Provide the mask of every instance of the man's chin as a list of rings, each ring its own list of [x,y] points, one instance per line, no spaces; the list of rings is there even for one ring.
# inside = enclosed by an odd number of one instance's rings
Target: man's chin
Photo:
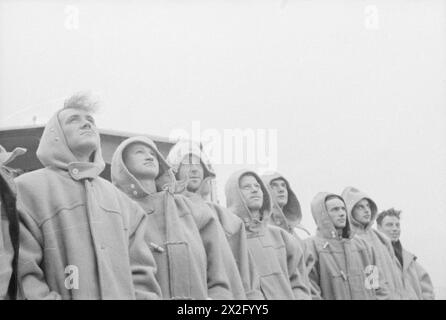
[[[85,141],[81,141],[83,142],[78,146],[81,148],[85,150],[91,150],[92,152],[96,151],[99,147],[98,141],[90,139],[86,139]]]
[[[186,190],[187,188],[187,191],[194,193],[196,193],[198,190],[200,188],[194,185],[189,185],[188,183]]]
[[[278,204],[282,209],[287,203],[288,202],[279,201]]]
[[[91,157],[98,149],[98,144],[95,142],[90,142],[84,141],[83,143],[75,145],[73,148],[73,146],[69,146],[69,147],[73,154],[80,155],[86,155]]]
[[[256,205],[252,205],[248,206],[249,210],[251,211],[255,211],[260,210],[262,206],[255,204]]]
[[[144,172],[141,174],[141,178],[145,179],[146,180],[155,180],[157,175],[157,173],[149,171],[150,172]],[[136,178],[138,178],[137,176]]]

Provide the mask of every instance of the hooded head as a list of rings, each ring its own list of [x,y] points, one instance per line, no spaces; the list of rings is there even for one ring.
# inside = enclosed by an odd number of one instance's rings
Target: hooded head
[[[247,170],[239,170],[231,175],[225,185],[225,191],[227,206],[230,210],[241,218],[245,223],[247,225],[254,227],[258,225],[266,224],[271,214],[272,204],[271,196],[267,188],[261,179],[255,172]],[[254,217],[249,209],[248,204],[244,196],[240,187],[240,183],[247,174],[255,178],[263,194],[263,202],[259,210],[261,215],[260,220]]]
[[[318,232],[320,234],[325,238],[330,239],[337,238],[338,236],[337,230],[328,212],[326,203],[329,198],[337,197],[341,201],[344,203],[343,199],[339,196],[331,193],[323,192],[319,192],[313,199],[311,203],[311,209],[314,220],[317,226]],[[342,238],[350,238],[351,236],[350,227],[348,217],[346,220],[345,226],[342,231]]]
[[[77,180],[85,178],[92,178],[96,177],[102,172],[105,167],[101,152],[100,143],[100,135],[88,110],[84,108],[73,105],[67,104],[71,100],[67,100],[65,108],[60,110],[48,121],[41,138],[36,154],[38,158],[44,166],[68,171],[73,179]],[[83,143],[92,150],[89,162],[79,160],[73,152],[72,148],[76,146],[81,149]]]
[[[180,172],[182,164],[185,162],[192,164],[190,160],[192,158],[199,159],[199,161],[203,170],[203,177],[200,184],[197,188],[196,192],[202,194],[200,193],[205,193],[206,190],[201,190],[208,187],[209,180],[214,179],[216,175],[213,169],[210,161],[204,152],[203,152],[198,144],[192,141],[180,141],[172,147],[167,157],[167,161],[171,167],[177,179],[183,184],[188,185],[190,181],[189,180],[189,176],[190,172]]]
[[[159,170],[158,174],[155,178],[156,185],[158,191],[169,189],[175,186],[175,179],[171,171],[169,166],[164,158],[157,148],[155,143],[149,138],[145,136],[135,136],[137,137],[132,137],[125,140],[118,146],[113,155],[111,166],[111,177],[113,184],[130,196],[136,198],[144,197],[150,193],[144,188],[137,178],[129,171],[125,162],[124,161],[124,153],[129,146],[137,144],[142,144],[150,148],[155,152],[159,165]]]
[[[369,230],[372,226],[377,216],[377,207],[376,203],[363,192],[353,187],[346,187],[342,193],[342,197],[346,203],[347,209],[348,217],[351,223],[353,230]],[[358,210],[358,214],[367,217],[368,216],[369,221],[365,225],[359,221],[354,213],[355,205]],[[367,207],[367,201],[368,203],[368,210]],[[365,202],[361,200],[367,200]]]
[[[292,227],[296,227],[300,224],[302,217],[301,207],[297,197],[291,188],[289,182],[284,178],[285,177],[277,172],[269,175],[263,175],[262,179],[264,183],[270,192],[271,193],[273,205],[274,207],[272,215],[273,215],[273,219],[280,219],[280,217],[275,217],[275,215],[282,215],[286,218],[286,222]],[[284,181],[286,188],[288,197],[286,204],[281,208],[277,200],[273,186],[273,183],[276,183],[280,181]]]

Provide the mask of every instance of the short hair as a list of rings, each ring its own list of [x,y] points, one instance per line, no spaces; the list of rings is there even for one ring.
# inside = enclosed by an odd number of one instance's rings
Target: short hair
[[[99,101],[98,101],[92,97],[91,93],[87,92],[77,92],[70,97],[65,100],[63,110],[68,109],[74,109],[83,110],[90,113],[95,113],[97,110],[99,106]]]
[[[386,210],[379,213],[376,220],[378,225],[381,226],[382,224],[383,219],[387,216],[393,216],[398,218],[399,220],[400,218],[401,210],[397,210],[393,208]]]
[[[287,181],[282,177],[278,177],[276,178],[271,180],[270,182],[270,186],[273,184],[271,183],[278,181],[283,181],[286,185],[287,183]]]
[[[240,177],[239,182],[239,186],[241,181],[244,177],[248,177],[250,176],[254,178],[257,182],[258,183],[260,184],[260,182],[256,176],[251,172],[247,172],[243,174]]]
[[[326,197],[324,202],[326,203],[328,201],[333,199],[337,199],[341,200],[345,205],[345,202],[343,198],[341,196],[333,194],[331,194]]]

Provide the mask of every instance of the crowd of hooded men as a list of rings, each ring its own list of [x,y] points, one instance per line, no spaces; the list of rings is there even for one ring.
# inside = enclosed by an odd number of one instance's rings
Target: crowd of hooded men
[[[225,185],[226,207],[209,200],[210,182],[216,175],[209,160],[196,144],[178,142],[164,159],[155,143],[146,136],[131,137],[122,142],[115,151],[111,164],[111,182],[99,177],[105,166],[100,147],[100,138],[93,116],[97,104],[87,95],[77,93],[65,101],[63,108],[55,113],[45,126],[36,154],[44,168],[15,176],[6,165],[26,151],[19,147],[10,152],[0,148],[1,222],[0,299],[295,299],[300,300],[323,299],[434,299],[433,287],[429,276],[413,255],[402,247],[400,240],[400,212],[392,209],[378,213],[377,205],[366,193],[349,186],[340,194],[325,192],[318,193],[311,202],[311,211],[318,229],[313,236],[301,225],[302,213],[300,203],[288,180],[279,173],[261,176],[251,170],[241,170],[232,174]],[[376,219],[379,230],[372,228]]]

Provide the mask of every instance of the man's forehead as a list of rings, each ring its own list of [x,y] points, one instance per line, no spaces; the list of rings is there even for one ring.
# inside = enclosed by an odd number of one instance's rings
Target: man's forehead
[[[71,116],[77,115],[82,116],[90,116],[93,118],[94,118],[92,114],[89,111],[81,109],[69,108],[65,108],[67,109],[62,109],[59,113],[59,117],[62,119],[66,119]]]
[[[201,164],[201,159],[198,155],[190,153],[184,156],[181,163],[184,164]]]
[[[359,202],[358,200],[358,204],[369,204],[370,206],[370,202],[369,199],[365,198],[362,198]]]
[[[130,144],[127,146],[126,151],[131,150],[135,150],[137,148],[142,148],[150,150],[154,152],[156,151],[150,146],[145,143],[141,142],[137,141],[139,142],[134,142]]]
[[[259,183],[258,182],[257,178],[254,175],[250,174],[246,174],[242,176],[240,180],[240,184],[245,183],[251,183],[255,182]]]
[[[344,206],[344,202],[340,199],[338,197],[335,197],[331,198],[325,201],[326,205],[330,205],[334,206],[336,205],[340,206]]]
[[[286,184],[286,182],[284,178],[280,177],[279,178],[273,179],[270,184],[282,183]]]
[[[388,216],[390,215],[386,216],[383,219],[383,223],[388,222],[399,222],[399,218],[395,216]]]

